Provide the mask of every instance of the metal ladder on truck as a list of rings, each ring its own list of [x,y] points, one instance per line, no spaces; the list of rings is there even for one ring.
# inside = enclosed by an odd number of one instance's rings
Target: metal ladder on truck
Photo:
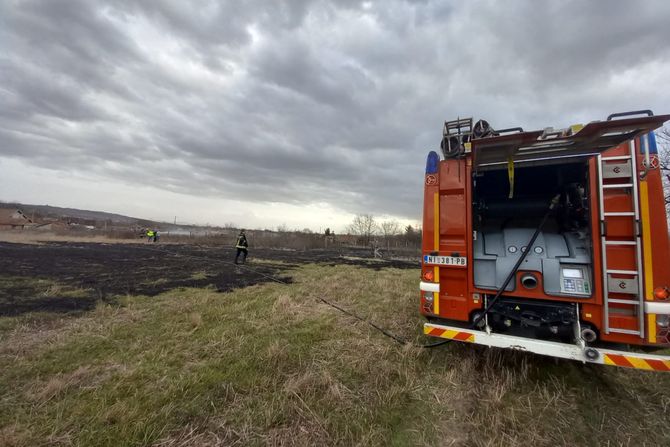
[[[628,155],[604,156],[598,154],[598,160],[601,242],[604,301],[604,325],[605,333],[617,333],[635,335],[644,338],[644,292],[642,264],[641,231],[637,176],[637,163],[634,139],[627,144]],[[634,250],[635,266],[631,269],[619,269],[611,268],[612,262],[607,260],[607,247],[622,247],[627,246]],[[637,329],[618,327],[611,324],[610,319],[613,309],[610,304],[628,305],[623,308],[632,308],[637,315]],[[627,190],[632,196],[633,209],[613,211],[607,211],[608,202],[605,198],[608,192]],[[607,231],[608,218],[628,218],[632,220],[632,234],[616,239],[608,238]],[[612,293],[626,296],[624,297],[610,297]]]

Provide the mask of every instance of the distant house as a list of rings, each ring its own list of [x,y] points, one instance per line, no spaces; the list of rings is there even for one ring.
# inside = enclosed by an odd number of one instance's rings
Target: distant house
[[[4,229],[19,230],[29,227],[35,226],[34,225],[33,221],[20,210],[18,209],[0,209],[0,230]]]

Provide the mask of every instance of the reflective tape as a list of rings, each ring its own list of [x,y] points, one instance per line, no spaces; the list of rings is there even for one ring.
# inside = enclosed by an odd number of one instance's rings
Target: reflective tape
[[[423,282],[420,282],[420,289],[421,291],[430,292],[434,292],[439,293],[440,289],[440,284],[438,283],[426,282],[421,281]]]
[[[647,370],[662,371],[666,372],[670,371],[670,360],[648,359],[638,357],[630,355],[616,354],[604,354],[604,364],[624,367]]]
[[[459,331],[448,329],[437,328],[437,327],[424,326],[424,334],[447,339],[451,339],[464,342],[475,342],[475,334],[467,332]]]

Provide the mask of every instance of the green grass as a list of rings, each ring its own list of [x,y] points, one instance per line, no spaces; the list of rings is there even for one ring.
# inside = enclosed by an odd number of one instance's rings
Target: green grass
[[[578,363],[454,344],[431,350],[402,346],[317,300],[321,295],[371,319],[408,339],[421,340],[417,305],[418,271],[389,269],[379,271],[352,266],[329,267],[310,265],[291,271],[295,282],[288,286],[271,283],[219,294],[214,289],[176,289],[156,297],[126,296],[78,317],[30,314],[0,320],[0,445],[171,446],[230,445],[467,445],[479,446],[544,445],[669,445],[667,412],[670,402],[670,375],[582,365]]]

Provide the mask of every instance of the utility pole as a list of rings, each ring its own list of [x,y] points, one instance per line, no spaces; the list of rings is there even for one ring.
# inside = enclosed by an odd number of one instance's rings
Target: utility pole
[[[174,225],[176,225],[177,216],[175,216],[174,219]]]

